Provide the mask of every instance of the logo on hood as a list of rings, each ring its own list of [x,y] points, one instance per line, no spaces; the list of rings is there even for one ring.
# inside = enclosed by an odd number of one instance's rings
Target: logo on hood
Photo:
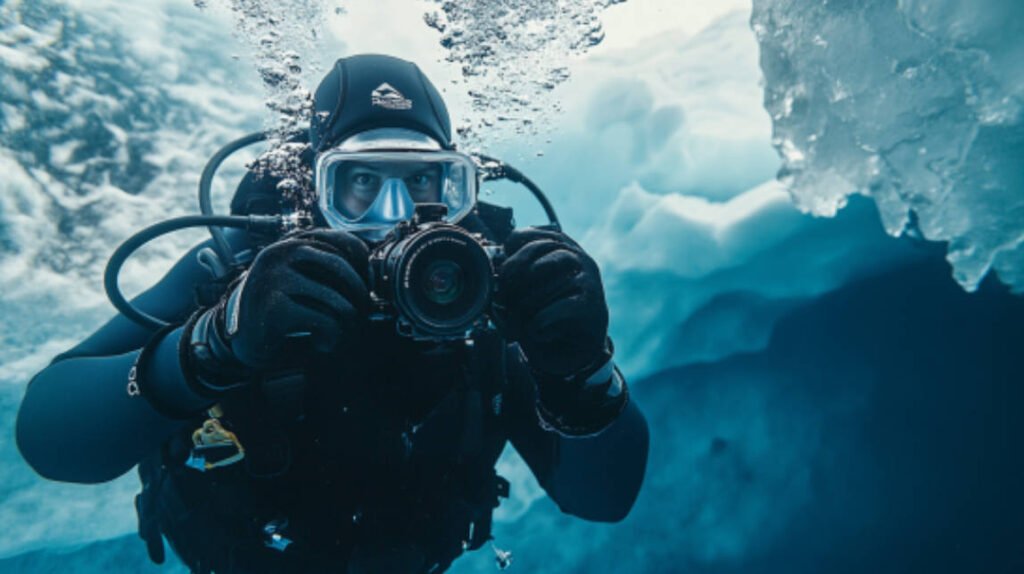
[[[412,108],[412,101],[404,97],[404,95],[388,83],[384,83],[374,89],[371,95],[372,105],[394,110],[407,110]]]

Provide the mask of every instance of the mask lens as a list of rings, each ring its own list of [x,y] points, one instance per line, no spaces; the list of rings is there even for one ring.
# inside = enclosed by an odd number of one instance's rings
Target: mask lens
[[[329,224],[333,227],[354,232],[381,235],[400,221],[411,217],[416,204],[429,203],[442,203],[448,207],[448,222],[458,221],[470,211],[476,202],[476,168],[467,157],[453,152],[382,152],[326,152],[317,159],[317,188],[319,205]]]
[[[366,163],[362,162],[339,162],[329,174],[334,209],[346,218],[355,219],[362,217],[374,204],[382,192],[394,191],[400,187],[413,203],[433,203],[441,201],[443,182],[442,165],[423,162],[404,163],[396,162]]]
[[[382,174],[369,166],[341,163],[332,172],[333,177],[332,186],[334,198],[333,205],[335,210],[346,217],[354,219],[362,216],[374,202],[380,192],[383,183]]]

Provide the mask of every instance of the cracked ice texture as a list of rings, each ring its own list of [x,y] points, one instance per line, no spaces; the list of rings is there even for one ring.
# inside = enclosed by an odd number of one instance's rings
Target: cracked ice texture
[[[752,26],[761,48],[760,60],[765,79],[764,103],[773,120],[773,142],[784,162],[778,175],[802,210],[829,217],[844,206],[850,194],[870,195],[876,202],[886,229],[890,234],[914,233],[931,240],[948,242],[948,259],[959,284],[973,291],[991,268],[1017,293],[1024,293],[1024,180],[1020,165],[1024,150],[1021,102],[1024,97],[1024,3],[1007,0],[753,0]]]

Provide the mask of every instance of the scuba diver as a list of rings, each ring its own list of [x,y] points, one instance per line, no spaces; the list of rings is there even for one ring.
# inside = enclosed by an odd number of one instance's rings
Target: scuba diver
[[[597,264],[554,224],[516,230],[510,209],[477,201],[477,187],[490,171],[517,171],[455,151],[448,113],[439,93],[414,63],[386,56],[362,55],[339,59],[315,91],[310,130],[293,141],[306,145],[304,159],[312,166],[315,197],[308,205],[281,193],[278,177],[250,169],[235,192],[231,216],[192,216],[218,228],[215,238],[188,251],[157,284],[130,302],[111,296],[121,313],[72,349],[58,356],[30,382],[18,414],[16,436],[22,457],[44,478],[79,483],[108,482],[138,465],[143,491],[135,498],[140,534],[154,563],[164,562],[164,538],[192,572],[433,573],[445,571],[456,558],[491,541],[492,512],[509,493],[509,482],[496,473],[495,462],[510,441],[551,499],[566,513],[591,521],[618,522],[628,514],[643,482],[648,452],[648,427],[613,360],[606,303]],[[267,225],[237,229],[239,220],[294,223],[288,231]],[[510,555],[491,543],[501,567]]]

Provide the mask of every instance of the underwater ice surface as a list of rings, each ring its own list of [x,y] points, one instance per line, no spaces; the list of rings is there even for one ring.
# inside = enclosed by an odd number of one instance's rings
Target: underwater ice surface
[[[779,175],[803,210],[822,215],[833,215],[853,193],[870,195],[877,203],[887,232],[897,235],[906,232],[945,242],[957,282],[972,291],[991,268],[1017,292],[1024,292],[1024,181],[1020,166],[1024,151],[1024,35],[1024,4],[1011,0],[880,0],[824,2],[817,0],[754,0],[752,24],[760,45],[765,82],[765,104],[773,120],[773,142],[785,162]]]
[[[498,470],[512,481],[512,497],[497,511],[496,544],[516,556],[511,572],[842,571],[814,562],[830,549],[850,549],[851,556],[877,556],[876,547],[898,539],[940,555],[927,537],[950,523],[998,524],[989,508],[1021,508],[1016,498],[971,499],[972,493],[1004,491],[962,476],[1001,471],[1011,485],[1021,473],[1001,466],[1002,437],[969,415],[981,412],[992,427],[1014,428],[1015,384],[993,366],[1010,362],[1017,339],[1007,334],[1022,314],[1003,299],[963,294],[940,265],[919,266],[928,250],[884,235],[872,203],[857,197],[833,219],[801,215],[774,176],[779,162],[771,144],[772,118],[764,111],[756,37],[750,28],[750,5],[716,0],[707,24],[690,35],[672,31],[611,51],[583,42],[597,17],[608,24],[621,7],[571,1],[572,15],[556,14],[546,48],[526,43],[493,47],[511,50],[488,62],[534,79],[548,73],[522,50],[555,50],[547,61],[572,73],[558,86],[522,83],[566,104],[545,118],[552,130],[536,137],[523,133],[494,144],[490,129],[476,133],[489,152],[510,160],[546,189],[571,235],[581,240],[602,266],[619,361],[648,417],[654,438],[648,485],[626,525],[594,525],[560,514],[515,455],[504,457]],[[195,185],[204,162],[221,144],[285,117],[301,117],[301,106],[266,109],[274,99],[260,65],[290,61],[236,30],[270,20],[238,18],[233,8],[268,4],[209,0],[201,11],[186,1],[75,0],[9,0],[0,6],[0,405],[0,419],[9,430],[27,380],[52,357],[86,336],[113,312],[100,290],[103,265],[117,242],[150,222],[195,211]],[[61,485],[40,480],[20,461],[10,430],[0,433],[0,520],[8,526],[0,540],[0,572],[181,572],[180,566],[152,567],[134,533],[134,474],[102,486]],[[121,278],[127,293],[139,292],[203,233],[170,236],[138,254]],[[1013,543],[988,530],[987,549],[967,532],[949,528],[944,546],[983,556]],[[462,3],[424,3],[415,10],[440,11],[471,31],[485,19]],[[535,204],[498,189],[482,198],[515,205],[520,225],[538,222]],[[455,563],[455,572],[495,572],[493,553],[486,548]],[[230,162],[214,185],[220,211],[244,165]],[[501,80],[495,70],[466,78],[459,69],[446,94]],[[452,109],[454,121],[470,124],[506,108],[476,109]],[[353,37],[341,52],[321,55],[321,63],[360,49]],[[461,66],[463,51],[441,49],[438,56]],[[848,571],[886,571],[874,563],[852,563]],[[411,59],[427,58],[396,43],[395,54]],[[977,512],[953,517],[941,512],[950,505]],[[517,3],[528,14],[546,15],[539,4]],[[991,141],[990,157],[1001,159],[1008,149]],[[913,571],[912,564],[890,560],[891,571]],[[310,58],[287,83],[316,67]]]

